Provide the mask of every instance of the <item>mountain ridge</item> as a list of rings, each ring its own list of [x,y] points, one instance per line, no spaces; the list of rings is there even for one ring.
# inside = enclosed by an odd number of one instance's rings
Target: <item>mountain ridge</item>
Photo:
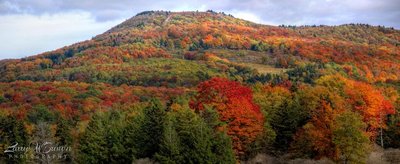
[[[115,26],[101,34],[99,34],[95,36],[90,39],[71,44],[54,50],[51,50],[37,54],[33,54],[30,56],[14,59],[4,59],[0,60],[0,61],[9,60],[16,60],[20,59],[29,58],[33,56],[39,55],[50,52],[65,48],[66,47],[73,46],[80,43],[95,39],[97,37],[102,35],[109,34],[113,32],[117,29],[125,25],[130,23],[128,22],[133,22],[137,24],[135,25],[130,24],[130,28],[134,28],[144,22],[139,22],[136,20],[139,16],[158,15],[165,15],[169,16],[178,15],[182,15],[187,14],[185,15],[202,14],[210,14],[223,16],[227,16],[247,22],[248,22],[256,26],[277,27],[288,29],[320,28],[327,28],[344,27],[348,26],[352,27],[373,28],[378,28],[379,31],[392,33],[395,32],[399,33],[399,30],[392,27],[387,27],[379,25],[375,26],[367,24],[359,23],[350,23],[338,25],[303,25],[299,26],[293,25],[278,25],[278,26],[256,23],[254,23],[250,21],[238,18],[236,18],[230,14],[226,14],[222,12],[217,12],[210,10],[204,12],[196,11],[183,11],[179,12],[163,11],[155,11],[149,10],[151,11],[143,11],[128,19]]]

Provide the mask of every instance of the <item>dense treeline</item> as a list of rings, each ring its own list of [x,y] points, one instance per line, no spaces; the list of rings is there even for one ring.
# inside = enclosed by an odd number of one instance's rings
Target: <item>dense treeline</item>
[[[211,59],[205,58],[198,62],[179,59],[147,59],[135,60],[128,63],[118,64],[90,65],[61,69],[40,69],[38,70],[26,68],[28,70],[21,70],[17,76],[13,75],[7,76],[7,82],[18,80],[43,81],[73,81],[91,83],[101,82],[118,86],[123,84],[135,86],[151,86],[176,87],[192,87],[196,85],[200,82],[208,79],[214,76],[220,76],[233,77],[237,75],[241,75],[249,77],[255,73],[252,70],[238,65],[223,61],[217,62],[211,61]]]
[[[124,110],[129,108],[138,102],[148,100],[152,98],[158,98],[165,101],[172,97],[185,93],[188,90],[184,88],[174,88],[174,89],[159,87],[135,87],[124,85],[117,87],[102,83],[92,84],[73,82],[58,82],[36,83],[29,81],[17,81],[12,83],[1,83],[0,88],[0,104],[1,112],[6,113],[14,113],[20,118],[24,118],[36,108],[41,108],[43,107],[54,112],[59,112],[63,118],[77,120],[87,120],[92,113],[97,111],[108,110],[112,108],[116,108]]]
[[[39,88],[38,99],[42,99],[39,104],[27,109],[13,108],[2,110],[1,123],[8,126],[2,126],[2,138],[16,139],[2,141],[2,151],[12,142],[24,143],[41,139],[45,139],[73,146],[72,152],[66,152],[68,157],[56,160],[96,163],[124,163],[146,158],[163,163],[218,163],[222,161],[230,163],[249,158],[258,153],[266,153],[274,155],[292,154],[289,158],[304,157],[317,159],[326,157],[334,161],[361,162],[365,160],[375,142],[385,147],[399,148],[398,138],[399,122],[398,114],[400,105],[398,91],[392,87],[384,88],[377,88],[365,83],[348,79],[340,75],[325,75],[315,80],[312,85],[307,83],[294,83],[287,81],[274,84],[270,83],[252,85],[252,89],[239,83],[223,78],[213,78],[198,85],[196,94],[179,92],[175,96],[169,92],[161,93],[169,97],[159,96],[160,100],[153,99],[154,95],[140,99],[135,94],[118,97],[113,97],[108,106],[103,103],[92,104],[99,108],[94,112],[86,113],[90,118],[76,118],[68,112],[77,112],[86,108],[89,104],[81,104],[84,108],[73,106],[69,107],[69,111],[59,109],[52,106],[53,103],[62,104],[66,108],[69,100],[80,106],[79,101],[97,97],[88,93],[103,92],[128,92],[128,86],[120,90],[111,86],[94,86],[76,83],[68,85],[81,87],[70,88],[69,94],[79,91],[87,95],[85,99],[79,95],[62,98],[64,102],[47,102],[44,92],[48,95],[61,89],[66,90],[67,84],[47,86],[48,82],[38,86],[31,82],[15,82],[11,88],[17,93],[30,88]],[[6,107],[14,96],[2,97],[2,107]],[[34,105],[24,96],[18,104]],[[48,136],[35,136],[43,130],[49,132]],[[8,162],[15,159],[2,158]],[[11,95],[7,89],[5,95]],[[121,101],[127,101],[120,105]]]

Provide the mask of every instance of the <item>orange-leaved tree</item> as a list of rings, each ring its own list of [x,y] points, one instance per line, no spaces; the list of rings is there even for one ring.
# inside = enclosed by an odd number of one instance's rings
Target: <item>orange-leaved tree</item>
[[[386,123],[385,125],[387,115],[394,114],[394,108],[391,102],[385,99],[385,98],[381,92],[370,85],[362,82],[352,81],[349,80],[346,84],[345,92],[349,96],[348,100],[352,105],[354,109],[360,113],[363,117],[363,121],[367,123],[368,127],[367,128],[367,132],[369,133],[370,139],[374,140],[375,139],[380,128],[386,128]]]
[[[220,120],[226,124],[226,129],[227,133],[232,139],[233,147],[237,157],[243,156],[246,150],[246,146],[253,142],[263,129],[263,116],[258,106],[253,103],[252,91],[247,87],[241,85],[240,83],[223,78],[213,78],[198,85],[198,93],[195,97],[195,99],[190,102],[190,106],[197,111],[200,112],[205,109],[205,106],[213,107],[218,112]]]
[[[328,75],[330,76],[325,76],[316,81],[319,84],[328,87],[333,91],[338,93],[343,96],[347,100],[347,104],[351,106],[352,110],[358,113],[362,116],[363,120],[367,125],[366,131],[368,135],[371,140],[375,140],[377,136],[380,129],[386,129],[386,120],[387,116],[395,112],[393,104],[392,104],[394,97],[389,99],[384,96],[383,93],[372,85],[364,82],[348,79],[339,75]]]

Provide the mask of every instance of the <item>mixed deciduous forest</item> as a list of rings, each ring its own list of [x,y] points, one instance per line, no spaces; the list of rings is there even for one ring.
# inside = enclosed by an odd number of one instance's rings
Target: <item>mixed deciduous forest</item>
[[[214,11],[200,12],[181,12],[147,11],[138,14],[104,33],[87,40],[52,51],[20,59],[0,60],[0,163],[135,163],[139,161],[165,163],[249,163],[262,154],[277,163],[302,159],[339,163],[375,163],[370,155],[380,151],[379,160],[395,163],[400,162],[400,73],[400,31],[392,28],[362,24],[350,24],[335,26],[272,26],[257,24]],[[46,142],[68,147],[67,151],[52,151],[48,152],[29,150],[7,152],[10,146],[16,143],[20,146]]]

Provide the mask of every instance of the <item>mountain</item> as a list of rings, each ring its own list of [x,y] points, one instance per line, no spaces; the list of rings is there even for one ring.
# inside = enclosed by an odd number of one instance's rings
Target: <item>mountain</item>
[[[170,12],[151,11],[138,14],[104,33],[89,40],[78,43],[53,51],[17,60],[4,60],[0,62],[0,81],[6,82],[18,80],[47,81],[65,80],[86,82],[91,83],[96,81],[119,85],[123,84],[138,85],[167,86],[172,83],[177,86],[193,86],[206,77],[219,75],[232,76],[243,73],[239,65],[246,67],[258,69],[261,73],[278,72],[304,65],[308,63],[316,63],[320,64],[335,63],[347,73],[370,82],[376,82],[390,80],[399,80],[400,74],[400,59],[399,44],[400,32],[394,29],[360,24],[354,24],[335,26],[304,26],[300,27],[290,26],[279,27],[256,24],[221,13],[209,12]],[[209,65],[211,58],[225,62]],[[154,81],[165,82],[163,84]]]
[[[0,143],[1,155],[7,144],[40,140],[39,134],[49,134],[51,140],[71,145],[75,149],[62,161],[82,163],[132,163],[133,159],[147,158],[163,163],[216,163],[223,161],[230,163],[247,160],[260,153],[268,154],[285,161],[296,157],[320,159],[325,157],[335,162],[365,162],[372,147],[377,144],[384,148],[399,148],[400,122],[400,31],[392,28],[362,24],[349,24],[334,26],[274,26],[258,24],[213,11],[195,12],[146,11],[138,14],[105,32],[87,40],[55,50],[20,59],[0,60],[0,138],[7,138]],[[11,160],[0,155],[0,161]]]

